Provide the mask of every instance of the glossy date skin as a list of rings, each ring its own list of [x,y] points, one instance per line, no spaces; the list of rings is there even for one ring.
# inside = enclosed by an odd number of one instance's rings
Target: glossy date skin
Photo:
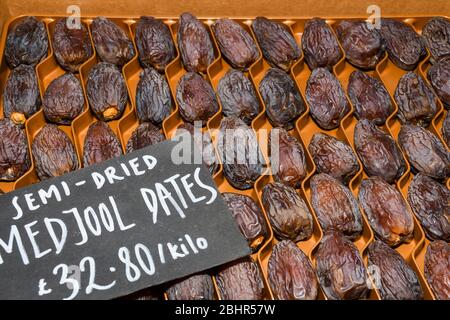
[[[314,134],[308,147],[314,162],[316,166],[317,172],[328,174],[346,184],[356,175],[360,168],[357,158],[352,148],[347,143],[327,134],[319,132]]]
[[[132,152],[151,145],[156,144],[165,140],[164,136],[156,126],[149,122],[144,122],[137,127],[133,132],[128,141],[126,145],[126,153],[130,153]]]
[[[434,90],[444,105],[445,109],[450,109],[450,55],[442,58],[437,62],[432,65],[428,70],[427,77],[431,84]]]
[[[16,125],[10,119],[4,118],[0,120],[0,180],[7,181],[15,181],[27,171],[30,167],[31,163],[25,130]]]
[[[414,222],[412,214],[409,210],[400,192],[392,185],[388,183],[380,177],[376,176],[362,180],[359,192],[358,199],[377,238],[383,241],[393,247],[403,243],[409,242],[413,238]]]
[[[262,191],[262,202],[267,214],[275,236],[280,240],[291,240],[295,242],[309,238],[313,232],[312,216],[305,202],[295,189],[282,183],[276,182],[265,185]]]
[[[170,286],[166,292],[169,300],[214,300],[214,288],[211,276],[207,274],[197,274],[184,279]]]
[[[431,59],[433,64],[438,61],[443,57],[450,54],[450,22],[447,18],[443,17],[433,17],[423,26],[422,31],[422,37],[424,40],[425,44],[430,51],[431,55]]]
[[[412,210],[421,224],[428,238],[435,240],[439,240],[450,241],[450,192],[445,186],[431,178],[423,174],[419,173],[413,179],[408,190],[408,201]]]
[[[400,177],[405,171],[405,161],[399,147],[397,145],[392,137],[377,127],[369,120],[363,119],[357,123],[354,133],[354,142],[356,151],[364,167],[365,172],[370,176],[382,176],[387,182],[391,183]]]
[[[347,238],[337,231],[333,230],[328,230],[324,235],[315,254],[316,266],[317,275],[321,286],[328,299],[333,300],[340,300],[361,299],[366,297],[368,293],[367,280],[367,275],[362,258],[356,246]]]
[[[106,122],[98,121],[89,126],[84,142],[83,153],[83,161],[84,167],[117,157],[123,154],[121,145],[119,140]]]
[[[291,240],[284,240],[275,244],[269,259],[267,271],[269,284],[276,299],[283,300],[313,300],[317,298],[318,290],[318,282],[312,265],[307,256]]]
[[[446,144],[447,144],[447,147],[450,147],[450,112],[447,112],[446,116],[443,122],[442,128],[441,129],[442,135]]]
[[[437,300],[450,300],[450,283],[447,281],[450,277],[450,245],[443,241],[432,241],[426,250],[424,268],[425,276]]]

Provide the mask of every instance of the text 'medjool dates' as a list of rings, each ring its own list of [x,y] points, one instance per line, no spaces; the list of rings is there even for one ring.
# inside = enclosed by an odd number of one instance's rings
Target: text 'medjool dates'
[[[433,63],[437,62],[441,58],[445,56],[450,55],[450,22],[447,18],[441,17],[433,17],[423,26],[422,31],[422,37],[431,54],[431,59]]]
[[[15,181],[27,171],[31,164],[26,134],[24,129],[22,129],[13,123],[10,119],[5,118],[0,120],[0,180],[11,181]]]
[[[210,275],[206,274],[196,274],[177,282],[169,287],[167,291],[167,295],[169,300],[214,300],[214,288],[212,280]]]
[[[443,241],[438,240],[430,243],[426,251],[424,268],[425,276],[435,296],[439,300],[450,300],[450,284],[448,280],[450,277],[450,245]]]
[[[164,135],[160,132],[158,128],[149,122],[144,122],[137,127],[133,132],[128,141],[126,145],[126,152],[129,153],[154,144],[164,141],[165,139]]]
[[[311,214],[305,202],[295,189],[282,183],[275,182],[265,185],[262,191],[262,202],[268,216],[270,223],[277,238],[281,240],[287,239],[295,242],[309,238],[311,236],[313,227]]]
[[[119,140],[112,130],[105,122],[97,121],[89,126],[84,142],[83,153],[83,163],[85,167],[122,155],[122,148]]]
[[[283,240],[274,246],[268,262],[268,268],[267,268],[269,284],[275,297],[280,300],[312,300],[316,299],[318,292],[318,285],[317,278],[311,263],[306,255],[291,240]]]
[[[444,105],[448,109],[450,109],[450,55],[445,57],[440,60],[431,66],[428,71],[427,77],[429,80],[436,93],[441,100]]]
[[[442,126],[441,130],[443,138],[448,147],[450,147],[450,112],[447,112],[444,120]]]

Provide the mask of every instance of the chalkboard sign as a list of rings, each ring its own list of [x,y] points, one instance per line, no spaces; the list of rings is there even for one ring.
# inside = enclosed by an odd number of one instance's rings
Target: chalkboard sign
[[[217,266],[249,254],[250,251],[205,166],[194,162],[198,151],[183,156],[192,164],[179,163],[185,148],[175,141],[166,141],[159,144],[37,184],[8,193],[0,197],[0,299],[106,299],[118,297],[149,287]]]

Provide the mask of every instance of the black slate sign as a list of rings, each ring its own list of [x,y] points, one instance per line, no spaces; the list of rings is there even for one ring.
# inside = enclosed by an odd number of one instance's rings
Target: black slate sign
[[[124,156],[0,196],[0,299],[106,299],[119,297],[155,285],[208,269],[249,254],[250,250],[235,224],[206,167],[201,164],[176,164],[172,160],[180,151],[180,142],[166,141]]]

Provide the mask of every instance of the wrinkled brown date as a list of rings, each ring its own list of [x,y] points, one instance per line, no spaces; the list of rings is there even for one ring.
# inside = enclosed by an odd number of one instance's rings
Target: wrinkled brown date
[[[373,230],[377,238],[382,240],[391,246],[395,246],[405,242],[409,242],[413,238],[414,222],[413,217],[399,191],[380,177],[377,176],[362,180],[359,192],[358,198],[361,205],[367,216],[369,223]]]
[[[20,65],[11,71],[5,85],[3,93],[3,108],[4,116],[11,119],[14,123],[23,125],[30,116],[37,112],[41,104],[41,101],[37,78],[34,67],[27,65]]]
[[[323,230],[334,229],[342,233],[350,239],[355,239],[361,235],[362,231],[362,218],[358,203],[349,188],[345,186],[339,181],[333,177],[325,173],[321,173],[313,176],[310,181],[311,195],[311,203],[317,215],[320,224]]]
[[[265,163],[259,146],[255,132],[240,119],[235,117],[224,117],[221,121],[217,148],[223,164],[223,172],[228,182],[234,187],[242,190],[252,188],[257,178],[262,174],[265,167]]]
[[[272,68],[267,71],[259,85],[259,89],[262,98],[266,106],[266,113],[270,123],[274,126],[279,126],[289,130],[293,128],[295,124],[295,120],[304,112],[306,108],[298,90],[290,76],[280,69]]]
[[[221,52],[226,60],[233,68],[245,70],[258,59],[259,53],[255,42],[249,33],[238,23],[230,19],[226,19],[219,19],[211,26]]]
[[[388,117],[394,110],[389,93],[387,91],[381,81],[359,70],[356,70],[350,75],[347,89],[349,97],[355,108],[355,114],[358,119],[369,119],[377,125],[383,125]]]
[[[119,140],[112,130],[105,122],[97,121],[89,126],[84,142],[83,155],[83,163],[85,167],[122,155],[122,148]]]
[[[272,173],[277,181],[285,183],[295,188],[300,188],[302,180],[306,177],[307,171],[305,156],[305,152],[302,146],[297,139],[292,136],[283,128],[275,128],[271,130],[269,138],[269,145]]]
[[[433,63],[437,62],[441,58],[447,55],[450,55],[450,22],[447,18],[441,17],[433,17],[423,26],[422,31],[422,37],[424,40],[425,44],[431,53],[431,59]]]
[[[318,292],[318,282],[312,265],[307,256],[291,240],[283,240],[275,245],[269,258],[267,271],[269,284],[276,299],[283,300],[312,300],[316,299]]]
[[[180,80],[177,86],[176,93],[176,98],[178,102],[180,114],[184,121],[191,123],[195,121],[201,121],[203,126],[207,124],[206,123],[219,109],[214,90],[208,82],[200,75],[196,73],[185,73]]]
[[[447,112],[446,116],[443,122],[441,130],[444,140],[448,147],[450,147],[450,112]]]
[[[439,240],[450,241],[450,191],[443,185],[429,177],[420,173],[415,176],[410,185],[408,191],[408,201],[411,208],[420,222],[427,236],[434,240]]]
[[[311,214],[305,202],[295,189],[282,183],[276,182],[265,185],[262,191],[262,202],[268,216],[270,223],[277,238],[281,240],[291,240],[295,242],[309,238],[311,236],[313,227]]]
[[[385,50],[384,42],[379,31],[368,22],[363,20],[344,20],[339,23],[336,28],[336,33],[346,55],[346,59],[353,65],[362,69],[374,69],[384,56]]]
[[[287,72],[288,72],[295,61],[301,57],[301,51],[294,38],[287,26],[279,22],[270,20],[261,16],[252,21],[252,27],[265,59],[274,67],[277,67]]]
[[[54,124],[46,124],[39,132],[34,139],[32,143],[32,153],[37,175],[41,181],[46,180],[50,178],[57,177],[78,169],[79,166],[75,148],[72,142],[65,132],[60,129]]]
[[[315,18],[306,22],[304,32],[302,38],[302,47],[305,60],[311,70],[320,67],[326,67],[330,68],[336,64],[342,57],[342,53],[340,49],[339,44],[332,30],[325,20],[319,18]]]
[[[83,111],[84,103],[84,94],[79,79],[71,73],[66,73],[52,81],[46,89],[43,99],[42,108],[46,119],[51,122],[64,125],[68,125]]]
[[[140,122],[149,121],[158,126],[161,126],[163,120],[170,115],[172,108],[172,99],[170,89],[165,77],[157,72],[155,69],[150,67],[145,69],[141,72],[136,91],[136,110],[137,116]]]
[[[376,273],[378,274],[380,287],[378,289],[379,294],[383,300],[416,300],[424,298],[421,286],[416,273],[414,271],[405,261],[399,253],[381,241],[373,241],[368,248],[368,266],[380,271]]]
[[[159,129],[149,122],[144,122],[137,127],[133,132],[126,145],[126,152],[129,153],[154,144],[164,141],[165,139],[164,135],[159,131]]]
[[[437,99],[431,88],[430,89],[420,76],[413,72],[408,72],[400,78],[394,97],[399,109],[397,115],[402,123],[403,124],[415,124],[426,127],[428,126],[438,110]]]
[[[86,88],[88,100],[92,110],[99,119],[103,121],[107,121],[120,118],[125,108],[127,101],[127,90],[124,78],[119,70],[115,65],[106,62],[102,62],[97,64],[90,70],[87,81]]]
[[[337,128],[343,118],[350,110],[350,106],[345,93],[338,79],[325,68],[318,68],[313,70],[307,82],[306,93],[306,99],[310,106],[310,113],[313,118],[322,129],[329,130]]]
[[[243,120],[246,124],[250,125],[252,120],[258,115],[260,108],[256,92],[250,80],[245,76],[243,72],[234,69],[230,69],[219,82],[217,89],[218,96],[222,105],[222,111],[225,116],[236,116]]]
[[[196,274],[182,280],[170,286],[166,292],[169,300],[214,300],[214,288],[211,276],[207,274]]]
[[[415,172],[421,172],[437,179],[444,179],[450,176],[450,154],[441,141],[432,133],[426,129],[415,125],[402,125],[398,138],[399,143],[406,155],[412,168]]]
[[[363,165],[365,172],[370,176],[382,176],[387,182],[392,183],[404,173],[405,169],[405,161],[399,148],[392,137],[377,127],[369,120],[363,119],[357,123],[354,133],[354,142],[356,151]]]
[[[314,162],[319,173],[326,173],[338,179],[345,184],[347,184],[355,174],[359,171],[360,167],[355,154],[350,146],[346,143],[332,136],[320,132],[314,134],[308,147]]]
[[[415,69],[415,68],[422,57],[426,55],[426,50],[420,37],[412,27],[403,22],[392,19],[387,19],[383,18],[381,21],[381,33],[386,45],[386,49],[392,62],[400,68],[409,71]]]
[[[225,201],[229,209],[241,232],[247,241],[254,253],[258,249],[268,236],[268,229],[261,210],[254,200],[250,197],[245,195],[234,193],[227,193],[222,194]]]
[[[8,32],[5,48],[5,57],[8,64],[11,68],[15,68],[22,64],[30,65],[33,66],[40,62],[47,53],[48,49],[48,41],[46,28],[43,22],[32,16],[20,18],[13,23]]]
[[[183,13],[180,17],[177,39],[178,39],[178,46],[183,64],[185,68],[188,72],[195,72],[206,73],[208,67],[214,60],[214,50],[212,41],[208,32],[204,24],[197,19],[196,17],[189,13]]]
[[[59,64],[66,70],[70,72],[78,72],[80,66],[92,56],[93,50],[88,31],[85,25],[80,22],[78,27],[73,25],[69,28],[67,24],[71,21],[66,18],[59,18],[55,24],[54,31],[52,37],[52,42],[53,52]]]
[[[439,300],[450,300],[450,284],[448,280],[450,277],[450,245],[443,241],[435,241],[430,243],[426,251],[424,268],[425,276],[435,296]]]
[[[0,120],[0,180],[11,181],[15,181],[29,169],[31,163],[29,153],[26,132],[13,123],[10,119],[5,118]]]
[[[133,58],[135,54],[133,43],[125,31],[115,23],[107,18],[103,17],[96,17],[91,24],[92,36],[95,48],[98,55],[103,62],[114,64],[121,67]]]
[[[160,20],[149,16],[142,16],[136,24],[135,35],[135,40],[139,56],[140,64],[145,68],[153,67],[159,72],[164,73],[165,68],[176,56],[176,50],[169,27]]]
[[[222,270],[216,275],[217,286],[221,299],[226,300],[262,300],[264,297],[264,285],[261,272],[258,266],[251,258],[247,258],[238,262],[236,262]]]
[[[446,108],[446,109],[450,109],[450,55],[445,57],[444,57],[439,61],[434,64],[429,68],[427,76],[430,82],[436,93]]]
[[[317,275],[322,288],[328,299],[333,300],[345,300],[366,298],[368,292],[367,281],[367,275],[362,258],[356,246],[339,232],[335,230],[327,230],[324,235],[315,254]]]

